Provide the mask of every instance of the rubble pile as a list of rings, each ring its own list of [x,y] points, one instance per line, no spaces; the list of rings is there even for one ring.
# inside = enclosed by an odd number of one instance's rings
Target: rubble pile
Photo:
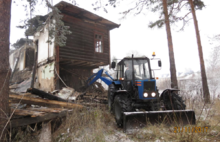
[[[14,84],[10,86],[11,92],[9,96],[10,100],[10,105],[13,116],[11,122],[12,127],[24,126],[41,122],[52,120],[58,117],[65,117],[67,113],[72,111],[73,108],[81,109],[95,107],[106,108],[107,100],[107,93],[101,85],[101,83],[96,82],[83,92],[79,92],[74,89],[69,87],[65,87],[60,90],[56,90],[51,93],[48,93],[38,89],[34,88],[28,88],[30,83],[30,79],[24,81],[19,84]]]

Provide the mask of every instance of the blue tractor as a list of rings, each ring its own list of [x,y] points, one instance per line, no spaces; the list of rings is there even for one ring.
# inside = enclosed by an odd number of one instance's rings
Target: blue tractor
[[[95,82],[97,79],[101,79],[103,81],[109,86],[108,93],[108,106],[110,111],[114,114],[117,125],[124,128],[124,133],[131,129],[144,126],[148,123],[160,123],[164,122],[167,124],[173,123],[184,124],[195,124],[196,121],[195,116],[195,112],[192,110],[185,110],[186,106],[184,102],[177,92],[180,90],[176,89],[165,89],[160,95],[157,88],[155,79],[153,75],[152,76],[153,71],[150,64],[150,59],[146,57],[139,57],[134,58],[132,54],[132,58],[125,58],[119,61],[116,66],[116,62],[112,62],[111,66],[115,71],[115,78],[111,77],[106,71],[105,73],[111,78],[102,77],[103,69],[89,78],[87,82],[88,86]],[[161,67],[161,62],[162,61],[158,60],[158,66]]]

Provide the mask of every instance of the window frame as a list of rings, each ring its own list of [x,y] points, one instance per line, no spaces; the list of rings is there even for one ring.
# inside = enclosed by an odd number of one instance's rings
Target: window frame
[[[94,32],[94,52],[99,54],[102,53],[100,54],[104,53],[104,34],[100,32],[96,32],[98,31]],[[102,52],[97,52],[96,49],[96,45],[97,41],[95,37],[96,35],[100,35],[102,37],[101,40],[101,44]]]

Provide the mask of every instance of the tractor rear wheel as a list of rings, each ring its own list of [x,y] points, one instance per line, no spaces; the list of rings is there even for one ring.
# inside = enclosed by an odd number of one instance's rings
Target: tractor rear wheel
[[[114,99],[114,105],[113,103],[114,108],[113,109],[115,117],[116,122],[118,126],[118,127],[122,127],[123,125],[123,112],[127,112],[132,111],[131,100],[126,97],[128,96],[124,95],[117,95]]]
[[[108,108],[111,113],[113,109],[112,106],[113,102],[112,101],[112,97],[110,93],[110,88],[108,91]]]
[[[166,95],[165,98],[165,100],[163,100],[164,105],[166,110],[185,110],[186,106],[182,98],[183,97],[181,97],[177,94],[173,92],[174,93],[169,94],[171,95],[167,94],[163,94]]]

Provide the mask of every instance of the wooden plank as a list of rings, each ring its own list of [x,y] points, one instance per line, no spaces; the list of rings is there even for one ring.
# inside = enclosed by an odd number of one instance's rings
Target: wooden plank
[[[68,45],[60,49],[61,50],[65,51],[66,50],[71,51],[75,53],[81,53],[79,54],[84,53],[89,51],[94,53],[95,52],[93,48],[93,46],[86,48],[88,47],[80,48],[80,46],[76,44],[73,44],[69,46],[70,45]],[[79,52],[74,52],[76,50]],[[90,52],[89,54],[91,54]]]
[[[56,96],[45,92],[41,90],[34,88],[29,88],[28,90],[27,88],[27,92],[29,92],[33,94],[41,97],[42,98],[46,98],[50,100],[56,100],[64,102],[66,102],[68,101]]]
[[[14,119],[13,119],[10,121],[11,125],[11,127],[17,127],[24,126],[37,123],[50,120],[52,119],[65,117],[68,112],[69,111],[63,111],[59,113],[50,113],[46,114],[43,116],[34,117],[30,118]]]
[[[100,57],[99,55],[95,56],[96,55],[90,56],[79,55],[75,54],[66,52],[60,52],[60,57],[65,58],[73,59],[77,60],[81,60],[86,61],[98,63],[100,62],[104,62],[104,64],[108,65],[106,64],[110,64],[109,63],[108,55],[104,55],[106,54],[103,55],[108,57],[103,58],[105,57]]]
[[[54,72],[56,72],[55,77],[54,84],[55,82],[55,88],[56,90],[60,89],[60,80],[58,76],[59,74],[60,76],[60,69],[59,71],[60,67],[60,62],[59,64],[60,60],[60,55],[59,50],[60,52],[60,46],[57,45],[55,48],[55,67],[56,71]]]
[[[64,15],[63,19],[64,23],[68,23],[73,24],[80,23],[83,27],[87,27],[93,29],[94,29],[101,32],[105,32],[108,28],[107,26],[103,25],[100,23],[94,23],[94,24],[83,21],[85,20],[80,21],[75,18],[72,16],[65,14],[61,14]]]
[[[89,70],[100,67],[98,66],[80,66],[82,67],[78,66],[61,66],[64,68],[68,68],[77,69],[75,68],[80,69],[87,69]]]
[[[79,109],[83,108],[83,106],[78,104],[75,104],[67,102],[62,102],[53,100],[49,100],[38,98],[34,98],[23,96],[23,99],[22,96],[18,95],[11,95],[10,93],[9,97],[11,100],[11,102],[15,102],[18,103],[21,99],[21,103],[26,104],[31,104],[43,106],[56,107],[72,108],[79,108]]]
[[[33,108],[29,107],[31,108],[26,108],[26,110],[36,111],[41,112],[54,113],[58,113],[62,111],[66,111],[68,109],[54,108],[47,108],[43,107],[39,108]]]
[[[108,31],[108,47],[109,61],[109,69],[111,69],[111,51],[110,38],[110,31]]]
[[[33,111],[24,109],[23,109],[16,109],[14,115],[25,116],[29,116],[33,117],[42,116],[46,113],[42,112]],[[10,110],[13,111],[13,110],[14,109]]]
[[[86,50],[86,49],[82,51],[75,50],[73,47],[71,50],[67,49],[62,49],[59,51],[63,53],[64,52],[78,55],[83,56],[83,55],[86,56],[90,56],[94,55],[95,50],[94,52],[94,50]],[[86,52],[91,52],[89,53]]]
[[[86,49],[89,50],[94,51],[94,39],[90,42],[83,40],[81,40],[73,38],[72,40],[67,40],[67,42],[66,46],[61,48],[61,49],[65,49],[65,47],[70,47],[70,49],[76,48],[82,51]],[[107,40],[103,40],[103,45],[104,45],[103,47],[107,49],[109,49],[108,40],[106,39]],[[110,51],[105,51],[108,52]]]

